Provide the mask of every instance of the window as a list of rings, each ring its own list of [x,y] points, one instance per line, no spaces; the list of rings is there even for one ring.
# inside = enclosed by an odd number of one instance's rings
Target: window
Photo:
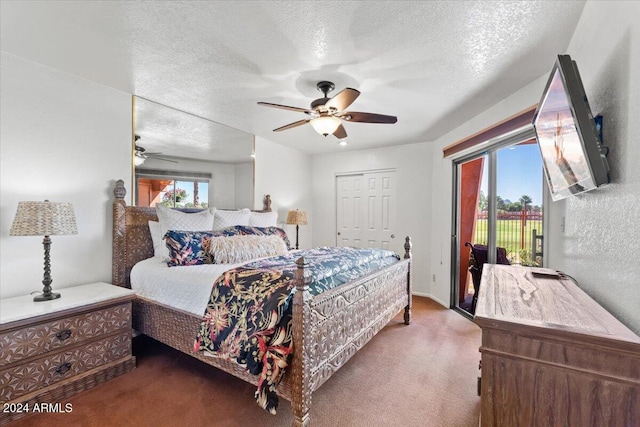
[[[178,176],[187,174],[177,172],[137,170],[136,177],[136,205],[152,207],[159,203],[169,207],[192,208],[205,208],[209,206],[209,182],[210,174],[201,174],[209,177],[197,177],[191,176],[187,177]],[[192,172],[188,175],[194,175]]]

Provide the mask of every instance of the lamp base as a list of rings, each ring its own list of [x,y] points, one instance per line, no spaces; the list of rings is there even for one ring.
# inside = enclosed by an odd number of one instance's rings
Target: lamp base
[[[37,295],[32,299],[37,302],[53,300],[61,297],[60,293],[43,293],[39,295]]]

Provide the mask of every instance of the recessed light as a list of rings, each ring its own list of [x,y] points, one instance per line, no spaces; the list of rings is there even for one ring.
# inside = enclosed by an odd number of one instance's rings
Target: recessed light
[[[344,146],[346,146],[348,143],[346,139],[341,140],[339,141],[339,145]]]

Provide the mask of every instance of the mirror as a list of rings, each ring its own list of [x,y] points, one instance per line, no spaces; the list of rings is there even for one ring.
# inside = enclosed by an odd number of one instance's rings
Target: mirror
[[[133,204],[137,206],[154,206],[158,203],[183,207],[213,207],[227,209],[253,208],[254,192],[254,135],[139,97],[133,96],[133,118],[134,142],[133,159],[134,167]]]

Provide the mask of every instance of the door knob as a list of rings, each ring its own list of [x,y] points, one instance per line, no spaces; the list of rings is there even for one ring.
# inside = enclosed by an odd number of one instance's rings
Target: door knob
[[[392,235],[390,236],[392,239],[396,237],[395,236],[394,234],[390,234]]]
[[[337,232],[337,235],[340,236],[341,234],[341,232]]]

